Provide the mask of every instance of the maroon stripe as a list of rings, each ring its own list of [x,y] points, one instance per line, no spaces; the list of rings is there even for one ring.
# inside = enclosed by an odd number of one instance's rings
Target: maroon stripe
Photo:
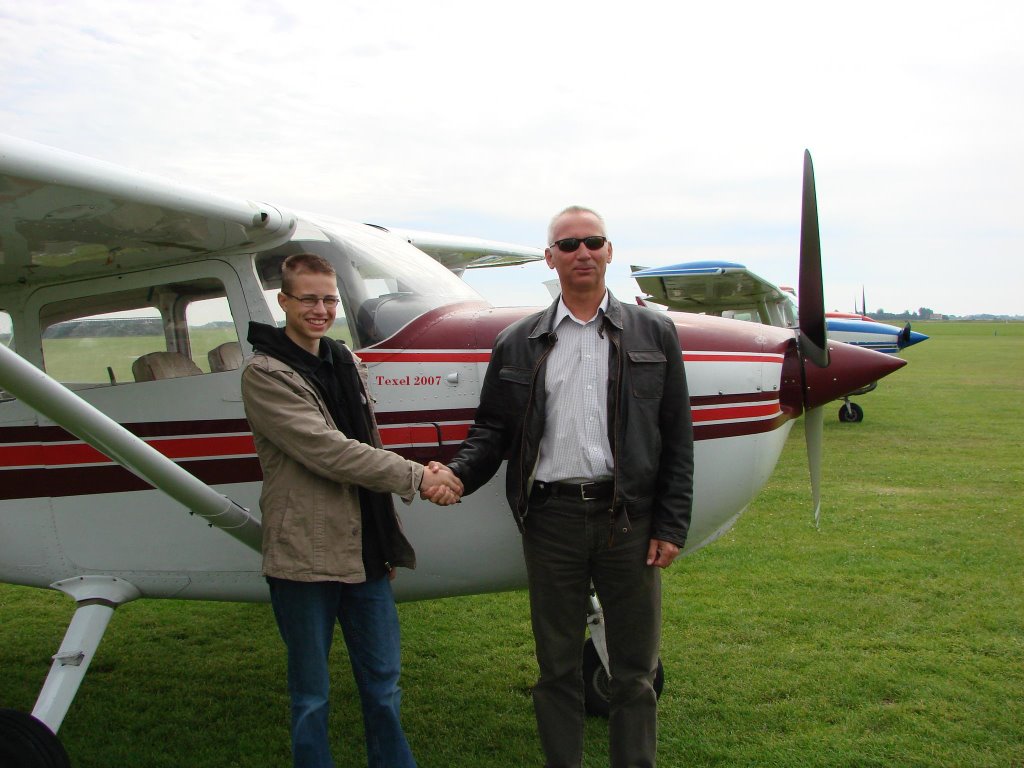
[[[378,425],[446,422],[459,421],[473,422],[475,416],[476,408],[462,408],[460,409],[432,409],[428,411],[421,410],[417,411],[393,411],[387,412],[377,411],[375,415]]]
[[[153,487],[120,465],[105,465],[88,467],[39,468],[7,471],[0,474],[3,481],[0,485],[0,500],[27,498],[63,497],[146,490]],[[217,460],[177,462],[180,466],[204,482],[211,485],[261,481],[262,475],[258,459],[253,457]]]
[[[699,424],[694,424],[694,439],[698,441],[730,437],[767,433],[779,428],[787,421],[791,419],[792,415],[781,413],[774,418],[757,421],[748,421],[732,423],[703,425]]]
[[[745,393],[726,395],[693,396],[690,398],[691,406],[700,406],[726,404],[736,404],[762,402],[767,402],[779,399],[779,391],[767,392]]]

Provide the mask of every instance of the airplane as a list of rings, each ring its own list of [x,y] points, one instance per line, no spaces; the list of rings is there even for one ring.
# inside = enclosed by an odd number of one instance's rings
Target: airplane
[[[798,327],[798,311],[793,288],[777,286],[735,262],[710,260],[689,262],[663,267],[648,268],[633,266],[631,275],[647,295],[636,298],[641,305],[658,304],[678,311],[702,313],[788,328]],[[828,339],[895,355],[907,347],[928,339],[927,335],[912,330],[908,322],[903,329],[876,321],[863,313],[825,312]],[[843,404],[839,410],[839,421],[846,423],[863,421],[863,407],[849,399],[874,390],[878,382],[870,383],[841,397]]]
[[[241,403],[240,380],[249,321],[274,323],[280,264],[287,255],[305,250],[326,256],[336,268],[342,300],[335,329],[367,365],[384,446],[418,461],[448,460],[469,431],[494,339],[501,330],[535,308],[493,308],[445,266],[412,244],[415,235],[211,193],[20,139],[0,135],[0,332],[8,337],[0,347],[0,581],[63,591],[77,606],[31,714],[0,710],[1,749],[30,765],[65,765],[66,756],[57,734],[116,608],[138,598],[267,602],[267,585],[261,576],[259,498],[261,472]],[[695,504],[686,555],[708,545],[728,530],[770,477],[796,418],[805,414],[815,520],[820,512],[821,405],[899,369],[904,360],[826,339],[813,170],[807,152],[804,161],[799,329],[780,328],[686,313],[672,313],[685,363],[695,430]],[[395,580],[396,599],[413,600],[524,588],[526,582],[518,531],[506,507],[501,473],[481,490],[443,511],[417,499],[402,512],[406,532],[417,548],[419,567]],[[538,249],[471,239],[420,236],[421,243],[464,263],[538,257]],[[607,665],[599,605],[594,604],[589,646],[601,662],[590,691]]]

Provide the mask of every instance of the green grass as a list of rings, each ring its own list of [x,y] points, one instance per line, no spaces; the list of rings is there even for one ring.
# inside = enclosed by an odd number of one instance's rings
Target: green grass
[[[163,336],[134,336],[130,337],[94,337],[45,339],[42,345],[47,373],[58,381],[80,383],[109,383],[108,365],[113,371],[117,383],[133,383],[132,364],[139,356],[150,352],[167,350],[167,346]],[[209,329],[201,328],[191,330],[192,358],[202,371],[209,373],[210,369],[207,352],[225,341],[238,341],[233,328],[221,328]]]
[[[167,350],[167,346],[163,336],[136,336],[132,337],[93,337],[44,339],[43,350],[47,373],[60,382],[84,384],[109,384],[108,366],[112,369],[116,383],[133,383],[132,363],[140,356],[150,352]],[[221,343],[238,340],[233,328],[200,328],[191,329],[189,333],[193,360],[203,372],[210,373],[210,368],[207,353]],[[328,335],[352,345],[350,330],[341,317]]]
[[[826,419],[823,521],[819,531],[812,524],[802,427],[795,428],[772,480],[732,532],[710,547],[676,564],[666,573],[663,654],[667,684],[661,701],[660,766],[949,766],[1024,766],[1024,469],[1024,324],[920,323],[932,340],[904,352],[910,364],[859,401],[867,413],[862,424],[839,424],[833,404]],[[289,764],[282,647],[267,606],[143,601],[119,609],[60,733],[77,766],[268,766]],[[400,605],[404,637],[404,721],[421,767],[465,766],[502,768],[541,764],[528,692],[535,675],[525,593],[508,593]],[[0,591],[0,705],[30,710],[73,608],[68,599],[56,594],[5,585]],[[339,768],[366,765],[354,688],[340,641],[335,656],[333,734]],[[591,719],[587,727],[587,767],[607,766],[605,722]]]

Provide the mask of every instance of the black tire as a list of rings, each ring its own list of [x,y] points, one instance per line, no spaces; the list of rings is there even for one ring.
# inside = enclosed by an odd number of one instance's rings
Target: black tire
[[[0,765],[4,768],[70,768],[70,761],[58,737],[50,731],[48,727],[28,713],[7,709],[0,709]]]
[[[858,423],[863,421],[864,415],[863,409],[856,403],[851,402],[841,406],[839,412],[839,421],[845,423]]]
[[[588,638],[584,645],[582,666],[584,682],[584,688],[585,710],[592,715],[604,717],[609,716],[610,702],[610,680],[607,672],[602,664],[592,639]],[[655,693],[660,698],[664,684],[664,672],[662,663],[659,657],[654,684]]]

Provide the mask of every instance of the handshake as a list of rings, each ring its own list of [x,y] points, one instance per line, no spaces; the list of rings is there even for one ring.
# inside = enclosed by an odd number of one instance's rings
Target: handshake
[[[459,502],[464,490],[462,483],[446,465],[436,461],[432,461],[425,466],[419,490],[421,498],[442,506],[450,505]]]

